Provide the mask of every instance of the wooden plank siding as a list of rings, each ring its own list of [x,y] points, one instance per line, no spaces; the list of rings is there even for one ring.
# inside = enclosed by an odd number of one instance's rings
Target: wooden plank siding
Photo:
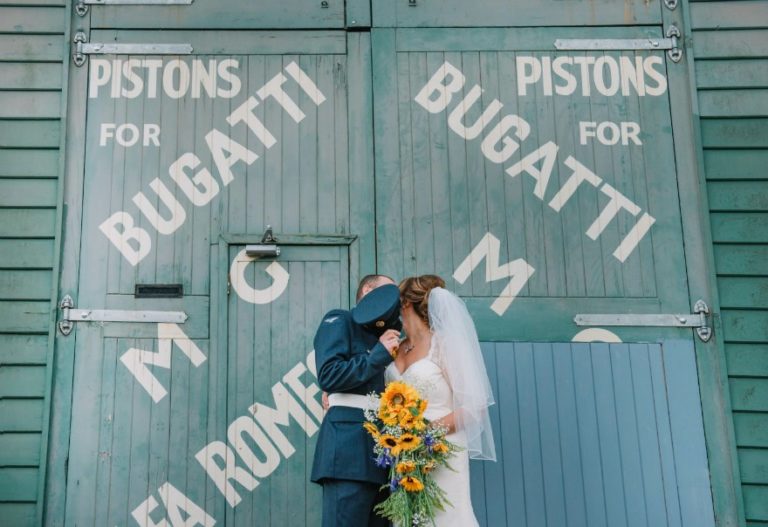
[[[68,12],[63,2],[39,0],[31,1],[0,2],[0,315],[4,321],[0,323],[0,524],[17,526],[38,525],[41,511],[40,479],[44,472],[45,415],[48,369],[51,296],[55,280],[56,214],[59,187],[62,97],[66,50],[65,31]]]
[[[727,364],[747,527],[768,526],[768,364],[768,197],[768,46],[768,1],[755,1],[730,1],[692,2],[690,8],[693,27],[693,44],[706,178]]]

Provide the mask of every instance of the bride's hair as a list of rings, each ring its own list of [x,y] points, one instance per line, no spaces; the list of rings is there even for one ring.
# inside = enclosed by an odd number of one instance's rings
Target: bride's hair
[[[440,276],[429,274],[419,276],[406,278],[399,285],[400,292],[402,300],[411,303],[417,315],[429,326],[428,301],[430,292],[433,288],[438,287],[445,288],[445,282]]]

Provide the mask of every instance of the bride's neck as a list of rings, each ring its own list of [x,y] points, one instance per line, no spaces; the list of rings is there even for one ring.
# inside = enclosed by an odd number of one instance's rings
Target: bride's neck
[[[410,341],[416,346],[427,343],[428,344],[431,339],[431,332],[429,328],[425,325],[419,324],[408,334]]]

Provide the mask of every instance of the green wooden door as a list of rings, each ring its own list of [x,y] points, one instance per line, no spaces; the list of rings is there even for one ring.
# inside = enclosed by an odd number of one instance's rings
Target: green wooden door
[[[315,328],[324,313],[337,306],[348,307],[349,275],[347,246],[281,246],[281,254],[275,261],[285,272],[270,269],[274,262],[257,260],[242,254],[243,246],[231,245],[229,251],[231,289],[226,312],[221,314],[227,344],[226,379],[217,391],[217,407],[222,409],[216,427],[220,436],[256,478],[258,485],[252,488],[253,481],[232,485],[240,499],[217,494],[217,517],[226,518],[226,525],[257,525],[292,526],[319,525],[321,488],[309,481],[314,451],[314,438],[324,413],[320,405],[312,345]],[[285,287],[260,301],[261,291],[254,296],[250,288],[262,291],[281,281],[280,275],[285,277]],[[220,459],[212,454],[207,463],[216,462]]]
[[[82,188],[67,224],[82,214],[76,231],[66,232],[65,259],[78,265],[77,280],[62,285],[80,309],[121,311],[106,321],[76,321],[70,336],[58,335],[59,350],[71,345],[72,377],[62,368],[61,379],[72,391],[61,396],[56,416],[72,415],[52,433],[53,478],[66,479],[62,499],[51,499],[50,521],[70,525],[313,525],[319,514],[318,489],[308,482],[314,436],[321,417],[318,390],[314,387],[311,339],[325,309],[349,305],[349,282],[373,257],[369,137],[358,132],[371,122],[368,37],[331,31],[279,32],[133,31],[91,30],[90,42],[189,44],[192,55],[93,55],[73,73],[86,119],[81,137],[72,137],[70,155],[83,155]],[[270,225],[282,249],[278,260],[255,260],[243,252],[247,243],[258,243]],[[69,185],[77,185],[79,174],[71,174]]]
[[[692,329],[663,327],[579,327],[573,320],[579,314],[690,313],[668,70],[678,66],[662,51],[557,51],[555,41],[570,39],[645,39],[662,37],[659,26],[586,28],[388,28],[372,29],[377,171],[377,253],[380,271],[399,277],[434,272],[447,278],[449,287],[465,298],[476,322],[497,397],[494,417],[500,462],[474,465],[473,504],[486,525],[673,525],[698,526],[714,524]]]

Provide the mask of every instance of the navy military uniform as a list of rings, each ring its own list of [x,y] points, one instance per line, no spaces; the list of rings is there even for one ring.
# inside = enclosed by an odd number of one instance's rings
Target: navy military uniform
[[[344,406],[331,406],[322,422],[317,443],[311,477],[311,481],[323,485],[323,527],[342,527],[387,526],[387,522],[372,512],[374,504],[386,498],[386,494],[379,489],[387,480],[387,470],[377,467],[373,460],[373,440],[362,426],[365,420],[362,409]],[[384,369],[394,360],[378,338],[392,322],[380,320],[365,324],[366,320],[374,310],[391,317],[393,311],[399,316],[399,291],[396,298],[397,306],[383,306],[382,297],[389,303],[392,297],[392,290],[378,291],[384,288],[397,288],[393,285],[379,287],[367,295],[352,312],[340,309],[332,310],[325,315],[315,336],[314,344],[319,385],[325,392],[364,395],[374,392],[379,394],[384,388]]]

